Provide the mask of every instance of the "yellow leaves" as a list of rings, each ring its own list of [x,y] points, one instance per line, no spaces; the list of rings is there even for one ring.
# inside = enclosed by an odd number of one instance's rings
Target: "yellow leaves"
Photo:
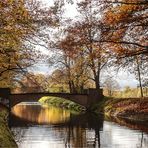
[[[2,11],[1,10],[0,21],[1,25],[2,23],[0,30],[1,35],[0,38],[1,42],[0,43],[0,47],[4,49],[5,51],[5,48],[15,49],[16,51],[16,46],[17,48],[20,44],[21,39],[27,35],[33,28],[31,24],[31,17],[27,16],[29,15],[28,11],[25,7],[25,5],[24,0],[18,0],[17,2],[14,0],[8,0],[4,1],[0,1],[0,7]]]
[[[28,18],[29,17],[28,10],[27,12],[24,8],[23,13],[24,18]]]
[[[0,1],[0,25],[1,23],[0,30],[0,51],[1,49],[0,56],[0,70],[1,78],[2,78],[7,82],[7,80],[9,80],[9,78],[5,76],[10,73],[11,69],[13,70],[13,69],[17,68],[17,64],[21,61],[20,56],[21,52],[18,52],[21,50],[22,44],[22,38],[32,29],[30,23],[30,19],[27,19],[27,11],[28,11],[25,7],[24,3],[21,3],[24,1],[20,0],[16,1],[17,0],[6,0],[4,1]],[[1,79],[0,78],[0,83],[1,81]]]

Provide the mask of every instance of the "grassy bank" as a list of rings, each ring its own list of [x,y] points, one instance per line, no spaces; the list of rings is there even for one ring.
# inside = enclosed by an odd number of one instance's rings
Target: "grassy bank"
[[[8,110],[4,107],[1,105],[0,106],[0,148],[17,148],[17,146],[14,140],[11,132],[9,128],[8,127],[7,118],[8,114]]]
[[[148,121],[148,98],[128,98],[124,99],[114,98],[105,98],[105,99],[100,102],[100,103],[95,105],[93,108],[97,113],[101,113],[105,115],[106,116],[118,117],[127,118],[133,120]]]
[[[58,107],[64,108],[72,111],[81,112],[85,111],[85,109],[82,105],[81,107],[80,105],[68,100],[62,99],[64,98],[52,97],[43,97],[38,101],[42,104],[45,104],[50,106],[51,105]]]

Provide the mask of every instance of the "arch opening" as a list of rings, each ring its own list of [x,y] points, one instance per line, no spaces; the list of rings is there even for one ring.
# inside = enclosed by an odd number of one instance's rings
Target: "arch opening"
[[[11,94],[10,97],[10,107],[12,107],[17,104],[21,102],[37,102],[41,99],[40,98],[47,96],[46,97],[48,96],[49,98],[49,96],[53,98],[58,97],[58,101],[55,102],[61,102],[62,105],[62,102],[66,103],[63,101],[62,100],[62,99],[69,100],[78,104],[82,106],[87,107],[88,99],[87,95],[74,94],[60,93],[29,93],[27,94]]]
[[[86,108],[75,101],[71,100],[72,99],[68,99],[61,97],[49,96],[45,96],[41,98],[40,97],[39,101],[41,104],[50,106],[50,105],[58,107],[60,107],[64,108],[69,109],[80,111],[82,111],[86,110]]]

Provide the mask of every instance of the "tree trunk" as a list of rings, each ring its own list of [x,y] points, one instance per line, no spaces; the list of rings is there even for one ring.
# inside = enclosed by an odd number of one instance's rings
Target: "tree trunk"
[[[95,78],[96,90],[98,90],[99,92],[100,88],[100,62],[98,62],[98,68],[96,73],[97,73]]]
[[[72,92],[72,88],[71,81],[69,81],[69,88],[71,94]]]
[[[99,90],[100,88],[99,76],[97,75],[95,78],[95,82],[96,90]]]
[[[143,92],[141,78],[140,67],[138,57],[136,55],[137,68],[138,73],[138,77],[140,89],[141,97],[143,97]]]
[[[71,81],[72,87],[72,93],[76,93],[75,85],[73,81]]]
[[[82,95],[84,88],[84,84],[81,84],[80,88],[80,92]]]

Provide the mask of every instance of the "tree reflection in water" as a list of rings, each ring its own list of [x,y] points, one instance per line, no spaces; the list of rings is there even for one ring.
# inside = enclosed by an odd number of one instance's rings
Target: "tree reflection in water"
[[[65,143],[66,146],[69,147],[70,147],[69,143],[70,145],[71,143],[72,147],[100,147],[100,131],[102,130],[103,126],[103,119],[99,118],[96,118],[96,116],[92,114],[87,113],[85,114],[76,116],[72,116],[68,123],[67,122],[64,126],[66,125],[67,137]]]
[[[48,108],[44,108],[38,105],[39,106],[31,105],[18,105],[13,108],[11,117],[10,122],[10,126],[13,127],[23,127],[32,125],[47,125],[52,126],[52,130],[58,133],[54,133],[54,135],[59,135],[59,138],[63,138],[64,140],[65,147],[72,147],[99,147],[100,145],[100,135],[99,131],[102,129],[103,125],[103,120],[98,120],[101,118],[96,118],[96,116],[92,114],[83,114],[75,115],[70,113],[70,111],[61,109],[59,108],[52,107]],[[25,133],[18,133],[18,129],[16,134],[16,131],[15,134],[17,138],[18,139],[22,139],[19,137]]]
[[[93,114],[85,113],[87,114],[72,114],[70,111],[59,108],[51,107],[48,108],[37,105],[18,105],[13,108],[12,113],[10,120],[10,124],[17,140],[20,148],[33,147],[43,146],[43,148],[51,147],[80,148],[113,148],[117,146],[120,148],[120,146],[123,147],[128,148],[133,145],[138,148],[148,148],[148,137],[146,134],[148,130],[148,126],[143,123],[132,122],[128,120],[116,118],[108,119],[105,120],[110,120],[114,122],[112,122],[105,121],[102,116],[99,117]],[[143,130],[142,134],[137,130]],[[135,132],[129,129],[136,130]],[[133,134],[133,137],[128,136]],[[115,122],[119,124],[114,124]],[[133,133],[136,135],[134,137]]]
[[[144,138],[144,133],[148,133],[148,122],[146,121],[141,121],[131,120],[127,118],[121,118],[113,117],[110,117],[106,118],[107,120],[115,122],[122,126],[125,126],[131,129],[136,130],[140,130],[141,132],[141,136],[139,137],[140,141],[139,139],[140,143],[140,148],[143,148],[143,145],[148,145],[148,140],[146,140],[145,136]]]

